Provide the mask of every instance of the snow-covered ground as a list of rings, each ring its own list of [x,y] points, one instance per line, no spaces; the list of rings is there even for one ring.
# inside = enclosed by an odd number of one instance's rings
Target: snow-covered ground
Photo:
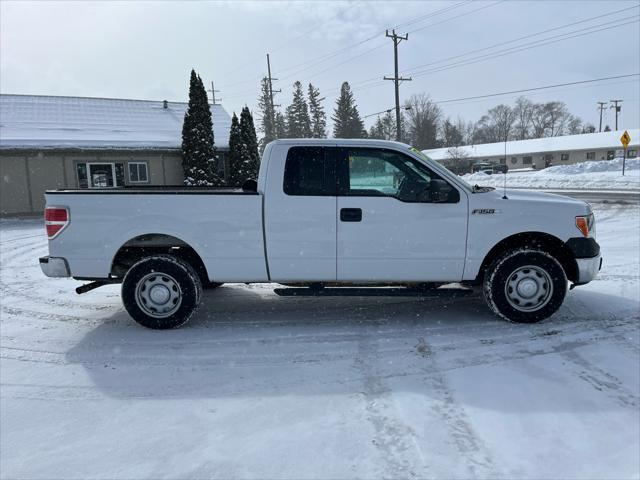
[[[640,190],[640,159],[627,159],[625,176],[622,176],[622,157],[611,160],[586,162],[568,165],[560,165],[537,171],[524,171],[508,172],[507,177],[507,187],[522,188],[555,189],[597,189],[635,191]],[[503,174],[488,175],[482,172],[462,176],[468,183],[486,186],[503,187],[505,179]]]
[[[513,325],[493,318],[479,296],[456,300],[416,298],[280,298],[267,285],[230,285],[206,292],[203,307],[187,327],[173,331],[150,331],[135,325],[122,309],[117,285],[78,296],[72,290],[78,282],[43,278],[36,259],[47,251],[41,222],[30,220],[0,222],[1,269],[0,378],[0,477],[5,478],[426,478],[637,478],[640,474],[640,237],[640,213],[637,207],[608,205],[596,207],[598,233],[604,257],[603,270],[596,281],[572,291],[556,316],[537,325]]]

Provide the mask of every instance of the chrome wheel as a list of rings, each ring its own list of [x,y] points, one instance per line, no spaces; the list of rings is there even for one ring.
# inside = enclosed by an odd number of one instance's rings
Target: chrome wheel
[[[553,283],[548,273],[543,269],[536,266],[529,265],[518,268],[509,276],[505,286],[505,292],[507,300],[512,307],[520,311],[527,312],[535,311],[545,306],[549,301],[553,293]]]
[[[135,298],[138,307],[148,315],[157,318],[165,318],[176,312],[180,307],[182,300],[182,292],[178,283],[172,276],[166,274],[154,272],[146,275],[137,283]]]

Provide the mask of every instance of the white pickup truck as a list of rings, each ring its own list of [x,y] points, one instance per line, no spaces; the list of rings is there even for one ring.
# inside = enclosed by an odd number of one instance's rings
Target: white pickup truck
[[[242,189],[167,187],[63,190],[47,191],[45,218],[50,255],[39,260],[44,275],[94,281],[78,289],[79,293],[107,283],[122,283],[123,306],[139,324],[158,329],[179,327],[191,317],[200,302],[202,286],[213,286],[225,282],[269,282],[307,286],[438,286],[452,282],[481,287],[488,305],[498,315],[514,322],[536,322],[553,314],[564,300],[570,282],[572,287],[592,281],[601,267],[600,247],[595,240],[594,216],[588,204],[574,199],[543,193],[503,191],[470,185],[417,150],[400,143],[386,141],[329,139],[323,140],[291,139],[273,141],[265,149],[257,182],[249,180]]]

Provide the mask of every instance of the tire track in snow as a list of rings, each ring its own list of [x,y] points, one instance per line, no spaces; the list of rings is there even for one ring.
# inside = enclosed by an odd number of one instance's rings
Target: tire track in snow
[[[621,380],[614,375],[604,370],[586,359],[576,351],[576,349],[562,351],[561,356],[579,368],[577,376],[597,390],[614,399],[623,407],[637,410],[640,405],[640,397],[635,393],[626,388]]]
[[[377,343],[378,335],[374,332],[370,333],[366,327],[357,344],[358,350],[353,364],[361,377],[363,389],[362,393],[365,404],[366,419],[372,427],[374,432],[373,444],[380,454],[385,466],[385,473],[381,472],[379,476],[383,478],[422,478],[428,475],[424,461],[416,463],[416,457],[423,458],[412,428],[399,420],[393,405],[392,391],[378,370],[377,365],[380,360]]]
[[[458,452],[468,471],[468,478],[503,478],[495,464],[492,453],[472,427],[470,420],[463,407],[457,402],[444,374],[445,370],[440,367],[437,354],[426,341],[424,337],[420,337],[416,346],[416,358],[423,360],[418,367],[422,373],[422,381],[434,401],[430,402],[429,408],[434,411],[436,417],[443,421]]]

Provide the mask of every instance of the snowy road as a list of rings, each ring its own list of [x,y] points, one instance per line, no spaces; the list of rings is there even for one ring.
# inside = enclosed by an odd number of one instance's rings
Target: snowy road
[[[605,261],[599,280],[572,291],[556,316],[538,325],[513,325],[493,318],[478,296],[457,300],[411,298],[280,298],[268,286],[231,285],[205,293],[205,305],[187,327],[174,331],[149,331],[135,325],[122,310],[117,286],[106,287],[79,297],[73,293],[74,281],[45,279],[38,270],[37,257],[47,252],[41,224],[36,221],[1,221],[0,470],[1,478],[425,478],[637,478],[640,474],[640,237],[640,213],[637,207],[597,206],[598,235]]]

